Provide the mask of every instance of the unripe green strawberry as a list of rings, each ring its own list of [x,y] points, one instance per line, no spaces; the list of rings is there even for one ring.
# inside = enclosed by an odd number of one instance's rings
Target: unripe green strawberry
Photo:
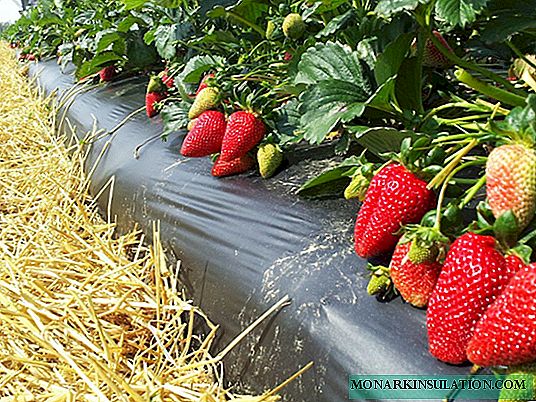
[[[389,276],[385,275],[379,275],[373,274],[371,277],[367,286],[367,293],[372,296],[382,292],[386,291],[391,283]]]
[[[281,150],[277,145],[268,143],[263,145],[259,147],[257,154],[257,158],[259,166],[259,171],[262,177],[266,179],[272,176],[283,161],[283,154]]]
[[[487,196],[490,207],[494,216],[498,218],[510,209],[517,219],[519,230],[525,228],[534,216],[536,209],[536,151],[518,143],[499,146],[490,153],[486,166]]]
[[[219,89],[212,87],[206,87],[198,93],[189,111],[188,118],[193,119],[197,117],[202,113],[213,108],[217,105],[219,96]]]
[[[536,363],[508,367],[506,380],[510,380],[514,381],[518,380],[532,381],[532,389],[529,389],[531,384],[527,384],[526,389],[521,389],[517,388],[507,389],[506,387],[501,390],[498,402],[525,402],[534,401],[536,398]]]
[[[284,35],[288,38],[297,39],[301,38],[306,28],[305,24],[300,14],[295,13],[291,13],[286,16],[283,22],[282,27]]]

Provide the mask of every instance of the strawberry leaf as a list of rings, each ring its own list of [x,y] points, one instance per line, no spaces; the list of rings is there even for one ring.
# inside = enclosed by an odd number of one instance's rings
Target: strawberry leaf
[[[379,14],[385,16],[389,16],[405,10],[413,10],[417,8],[419,4],[427,2],[424,0],[381,0],[376,7],[375,11]]]
[[[474,22],[479,13],[483,11],[489,0],[438,0],[435,6],[435,10],[439,18],[447,21],[450,25],[457,26],[465,26],[466,24]]]

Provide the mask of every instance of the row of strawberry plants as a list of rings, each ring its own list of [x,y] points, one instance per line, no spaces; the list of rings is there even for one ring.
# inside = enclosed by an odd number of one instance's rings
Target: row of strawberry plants
[[[536,178],[536,89],[535,8],[526,2],[486,0],[274,1],[249,0],[233,1],[128,0],[79,2],[43,0],[6,33],[24,56],[58,56],[61,63],[74,62],[78,80],[98,73],[102,81],[133,74],[150,75],[145,102],[148,118],[160,114],[164,124],[163,138],[175,130],[189,130],[179,152],[188,157],[214,157],[213,176],[238,174],[257,167],[265,179],[277,173],[286,153],[300,143],[329,144],[335,156],[347,156],[340,164],[303,184],[298,193],[311,197],[343,196],[363,200],[355,225],[355,251],[364,259],[393,254],[389,266],[370,266],[369,292],[385,299],[398,294],[415,307],[427,307],[428,334],[432,355],[449,363],[471,362],[486,366],[517,365],[536,361],[536,322],[533,318],[536,266],[530,265],[535,240]]]

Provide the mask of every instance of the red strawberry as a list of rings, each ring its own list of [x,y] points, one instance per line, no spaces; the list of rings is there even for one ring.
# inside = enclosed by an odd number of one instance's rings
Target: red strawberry
[[[430,67],[434,68],[443,69],[450,67],[452,63],[449,59],[445,57],[433,43],[431,39],[426,40],[424,48],[422,65],[426,67]],[[433,35],[440,41],[443,46],[453,53],[453,51],[449,45],[443,37],[438,31],[432,31]]]
[[[286,61],[291,61],[293,58],[293,54],[287,51],[284,54],[283,59]]]
[[[437,358],[448,363],[458,364],[467,360],[466,349],[475,327],[477,323],[488,307],[502,291],[515,272],[514,264],[509,264],[502,254],[495,248],[496,242],[493,237],[467,233],[457,239],[452,245],[448,253],[435,289],[429,301],[427,315],[427,323],[430,352]]]
[[[183,143],[180,151],[183,156],[192,157],[200,157],[210,155],[220,151],[223,138],[225,133],[226,125],[225,115],[218,111],[210,110],[204,112],[197,118],[193,127],[186,137]]]
[[[242,173],[248,170],[252,169],[255,164],[254,159],[248,155],[244,155],[229,162],[222,160],[220,156],[214,164],[211,172],[213,176],[220,177],[238,174]]]
[[[158,112],[155,108],[155,103],[160,102],[165,99],[167,95],[164,93],[154,92],[150,92],[146,94],[146,111],[147,115],[149,118],[153,117],[158,114]]]
[[[242,111],[237,111],[229,116],[225,135],[223,139],[220,158],[224,161],[231,161],[244,155],[258,144],[264,136],[265,132],[265,126],[263,122],[250,112]]]
[[[482,366],[514,365],[536,361],[536,264],[531,264],[524,267],[514,276],[505,289],[492,305],[488,309],[477,326],[467,348],[467,353],[470,361]]]
[[[213,78],[216,76],[212,73],[205,75],[200,84],[195,94],[196,96],[200,93],[199,92],[208,87],[207,82],[208,79]]]
[[[36,59],[34,54],[27,54],[26,56],[26,60],[32,61],[36,61],[34,60]]]
[[[115,75],[116,73],[116,69],[114,65],[113,65],[100,69],[99,74],[101,81],[106,82],[111,81]]]
[[[435,197],[433,192],[426,188],[427,183],[417,177],[403,166],[397,163],[392,163],[382,169],[374,176],[368,189],[363,203],[357,217],[354,233],[356,254],[364,258],[373,257],[390,251],[394,248],[401,235],[396,234],[402,225],[418,222],[429,209],[433,208]]]
[[[396,288],[400,293],[404,300],[417,307],[424,307],[428,302],[428,300],[433,291],[441,270],[442,265],[434,259],[430,261],[415,263],[411,261],[408,255],[412,244],[411,241],[397,244],[390,265],[390,275]]]
[[[174,78],[168,75],[169,73],[167,68],[159,74],[164,84],[169,88],[173,88],[174,84]]]

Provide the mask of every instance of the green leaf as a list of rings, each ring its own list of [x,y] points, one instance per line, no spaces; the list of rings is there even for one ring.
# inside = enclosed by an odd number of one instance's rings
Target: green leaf
[[[188,113],[191,105],[187,102],[169,102],[165,104],[160,113],[164,126],[162,137],[167,137],[171,133],[186,128],[189,122]]]
[[[128,61],[128,67],[136,69],[144,69],[154,64],[158,61],[158,56],[156,50],[154,46],[150,46],[145,43],[142,37],[136,35],[127,42],[127,46],[126,53]]]
[[[428,0],[380,0],[376,7],[375,12],[381,15],[390,16],[399,12],[406,10],[413,10],[417,8],[419,4],[426,2]]]
[[[170,25],[160,25],[154,33],[154,39],[157,51],[162,58],[167,60],[171,59],[175,56],[176,52],[175,43],[175,38],[176,24]]]
[[[512,246],[517,240],[517,236],[519,232],[519,228],[517,220],[512,210],[508,210],[499,217],[495,222],[493,228],[495,234],[498,239],[508,245]]]
[[[399,106],[404,110],[410,110],[419,111],[421,107],[422,97],[421,90],[421,78],[418,72],[417,65],[417,59],[413,57],[403,61],[399,69],[396,80],[395,91],[395,95]]]
[[[105,66],[113,64],[114,61],[122,60],[122,57],[110,51],[102,53],[96,56],[92,59],[85,62],[77,68],[76,75],[77,78],[82,78],[96,73]]]
[[[302,196],[316,198],[332,196],[341,196],[345,189],[351,181],[351,175],[347,172],[357,166],[361,166],[361,161],[357,156],[353,156],[344,160],[344,161],[334,168],[329,169],[317,176],[309,180],[300,187],[297,193]]]
[[[338,31],[346,27],[351,20],[354,16],[354,11],[351,9],[345,13],[337,16],[330,20],[324,28],[319,32],[315,35],[318,38],[330,36],[334,34]]]
[[[117,41],[121,40],[125,41],[123,37],[120,33],[116,32],[110,32],[103,35],[102,35],[98,42],[97,46],[96,53],[100,53],[106,49],[112,44]]]
[[[395,108],[392,106],[397,104],[397,102],[395,94],[396,76],[393,76],[383,83],[367,101],[367,105],[386,112],[395,112]]]
[[[183,82],[188,83],[198,83],[201,79],[205,72],[223,66],[225,61],[222,57],[218,56],[202,55],[204,56],[196,56],[189,60],[185,66],[180,76]]]
[[[328,42],[325,44],[318,44],[314,47],[308,49],[302,56],[298,66],[298,73],[295,79],[295,84],[303,83],[308,84],[313,84],[323,80],[334,79],[352,82],[361,87],[368,87],[368,83],[364,77],[358,54],[349,47],[338,43]]]
[[[376,64],[374,69],[374,73],[377,84],[380,85],[390,78],[397,74],[410,48],[411,43],[414,37],[414,33],[406,33],[399,36],[385,48],[384,52],[377,58]]]
[[[334,80],[325,80],[320,82],[303,95],[300,109],[303,114],[301,120],[301,127],[305,133],[304,138],[310,142],[318,144],[322,142],[325,138],[336,126],[341,121],[349,121],[361,115],[365,109],[365,102],[369,95],[360,87],[348,81]]]
[[[350,126],[346,128],[355,136],[358,143],[373,153],[378,156],[390,152],[398,152],[404,139],[409,137],[414,138],[418,135],[411,131],[399,130],[389,127],[375,127],[371,128],[360,126]]]
[[[435,6],[435,10],[439,18],[446,21],[453,26],[464,26],[468,23],[474,22],[479,13],[484,10],[489,0],[437,0]]]
[[[126,7],[126,10],[129,10],[141,8],[143,6],[149,1],[147,0],[122,0]]]
[[[279,143],[284,144],[301,140],[302,136],[296,135],[295,133],[299,126],[300,122],[301,114],[299,110],[299,104],[297,99],[293,99],[275,110],[277,117],[276,124],[276,128],[279,135]]]

